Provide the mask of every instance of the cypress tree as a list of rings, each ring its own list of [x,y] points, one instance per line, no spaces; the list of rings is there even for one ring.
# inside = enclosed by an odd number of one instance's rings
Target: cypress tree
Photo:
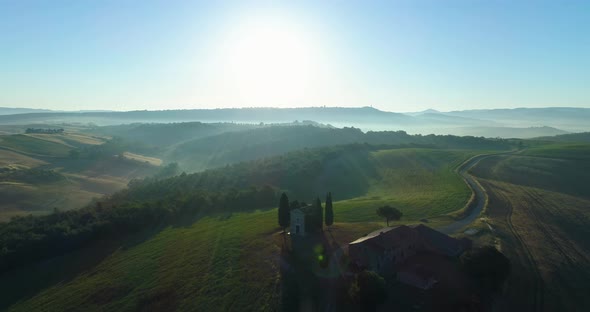
[[[286,226],[287,228],[290,224],[290,217],[289,200],[286,194],[282,193],[279,204],[278,215],[278,221],[279,225],[283,228],[284,233]]]
[[[326,226],[331,226],[333,223],[334,219],[332,203],[332,199],[331,192],[328,192],[326,199],[325,208],[325,222]]]
[[[316,199],[315,206],[315,216],[314,221],[315,225],[318,230],[322,230],[323,228],[323,210],[321,202],[321,201],[318,196]]]

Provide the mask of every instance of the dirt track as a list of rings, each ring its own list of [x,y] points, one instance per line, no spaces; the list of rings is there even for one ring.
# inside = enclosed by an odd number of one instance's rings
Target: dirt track
[[[499,154],[486,154],[484,155],[480,155],[473,157],[465,162],[457,168],[457,172],[461,175],[470,188],[472,189],[474,196],[473,200],[475,204],[467,204],[475,206],[469,208],[469,212],[468,215],[461,219],[443,227],[436,229],[446,234],[450,234],[455,233],[462,229],[476,220],[481,213],[487,202],[487,194],[483,188],[476,179],[476,178],[468,173],[470,169],[477,165],[481,160]]]

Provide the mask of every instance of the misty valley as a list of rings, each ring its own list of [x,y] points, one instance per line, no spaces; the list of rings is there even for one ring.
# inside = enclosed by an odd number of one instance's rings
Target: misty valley
[[[575,119],[590,110],[552,112],[530,109],[535,114],[546,113],[549,126],[516,129],[507,123],[494,130],[485,124],[473,133],[496,131],[497,135],[458,136],[447,134],[409,133],[403,130],[411,121],[418,130],[421,115],[439,115],[437,121],[475,113],[467,112],[448,114],[430,111],[420,114],[393,114],[372,109],[311,108],[298,110],[266,109],[268,119],[254,121],[251,109],[212,111],[75,113],[43,112],[0,116],[10,121],[1,124],[0,147],[0,274],[1,308],[14,311],[86,309],[129,310],[207,309],[246,310],[253,306],[271,310],[363,310],[367,309],[472,310],[535,305],[539,308],[588,305],[582,286],[589,277],[587,235],[590,171],[590,137],[587,132],[545,132],[569,118]],[[370,129],[381,123],[398,130],[366,130],[332,125],[331,113],[352,124]],[[456,121],[455,128],[474,129],[473,121]],[[548,236],[555,248],[543,248]],[[499,125],[498,112],[487,112]],[[202,116],[206,122],[185,120]],[[310,111],[316,112],[317,118],[311,121]]]
[[[458,0],[434,1],[136,0],[73,1],[69,0],[0,0],[0,312],[168,312],[183,311],[386,312],[569,312],[590,311],[590,6],[590,1],[486,1]]]

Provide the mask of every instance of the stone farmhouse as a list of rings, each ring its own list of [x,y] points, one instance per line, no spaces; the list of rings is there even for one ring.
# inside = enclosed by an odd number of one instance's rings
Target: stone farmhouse
[[[457,257],[471,247],[471,241],[467,239],[456,239],[435,230],[422,224],[408,226],[404,225],[377,230],[348,244],[349,256],[353,265],[361,269],[367,269],[375,271],[385,276],[395,274],[400,281],[422,289],[429,289],[437,282],[432,263],[425,263],[409,261],[409,259],[418,259],[417,254],[432,254],[447,257]]]

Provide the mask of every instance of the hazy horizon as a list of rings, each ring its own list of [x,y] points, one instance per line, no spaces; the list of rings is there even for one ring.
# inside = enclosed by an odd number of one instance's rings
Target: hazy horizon
[[[12,109],[17,110],[21,109],[44,110],[56,112],[62,112],[66,113],[71,112],[117,112],[121,113],[125,112],[144,111],[171,111],[194,110],[241,109],[300,109],[323,108],[341,108],[345,109],[349,108],[353,109],[372,108],[383,112],[390,113],[413,114],[417,113],[430,112],[449,113],[474,110],[479,110],[483,111],[488,110],[506,110],[529,109],[590,109],[590,107],[560,106],[530,107],[514,107],[470,108],[459,110],[441,110],[430,108],[419,110],[397,111],[381,109],[373,106],[329,106],[324,105],[320,106],[308,106],[286,107],[258,106],[228,107],[212,107],[178,108],[172,107],[148,109],[57,109],[25,107],[18,107],[0,106],[0,109]]]
[[[240,2],[129,1],[74,2],[8,1],[0,4],[0,107],[29,108],[72,111],[83,110],[113,110],[117,111],[258,107],[370,107],[389,112],[415,112],[431,109],[446,111],[480,109],[535,107],[590,107],[590,94],[586,91],[590,77],[590,39],[586,35],[590,29],[590,2],[574,1],[564,4],[535,1],[512,2],[434,1],[358,2],[266,1]]]

